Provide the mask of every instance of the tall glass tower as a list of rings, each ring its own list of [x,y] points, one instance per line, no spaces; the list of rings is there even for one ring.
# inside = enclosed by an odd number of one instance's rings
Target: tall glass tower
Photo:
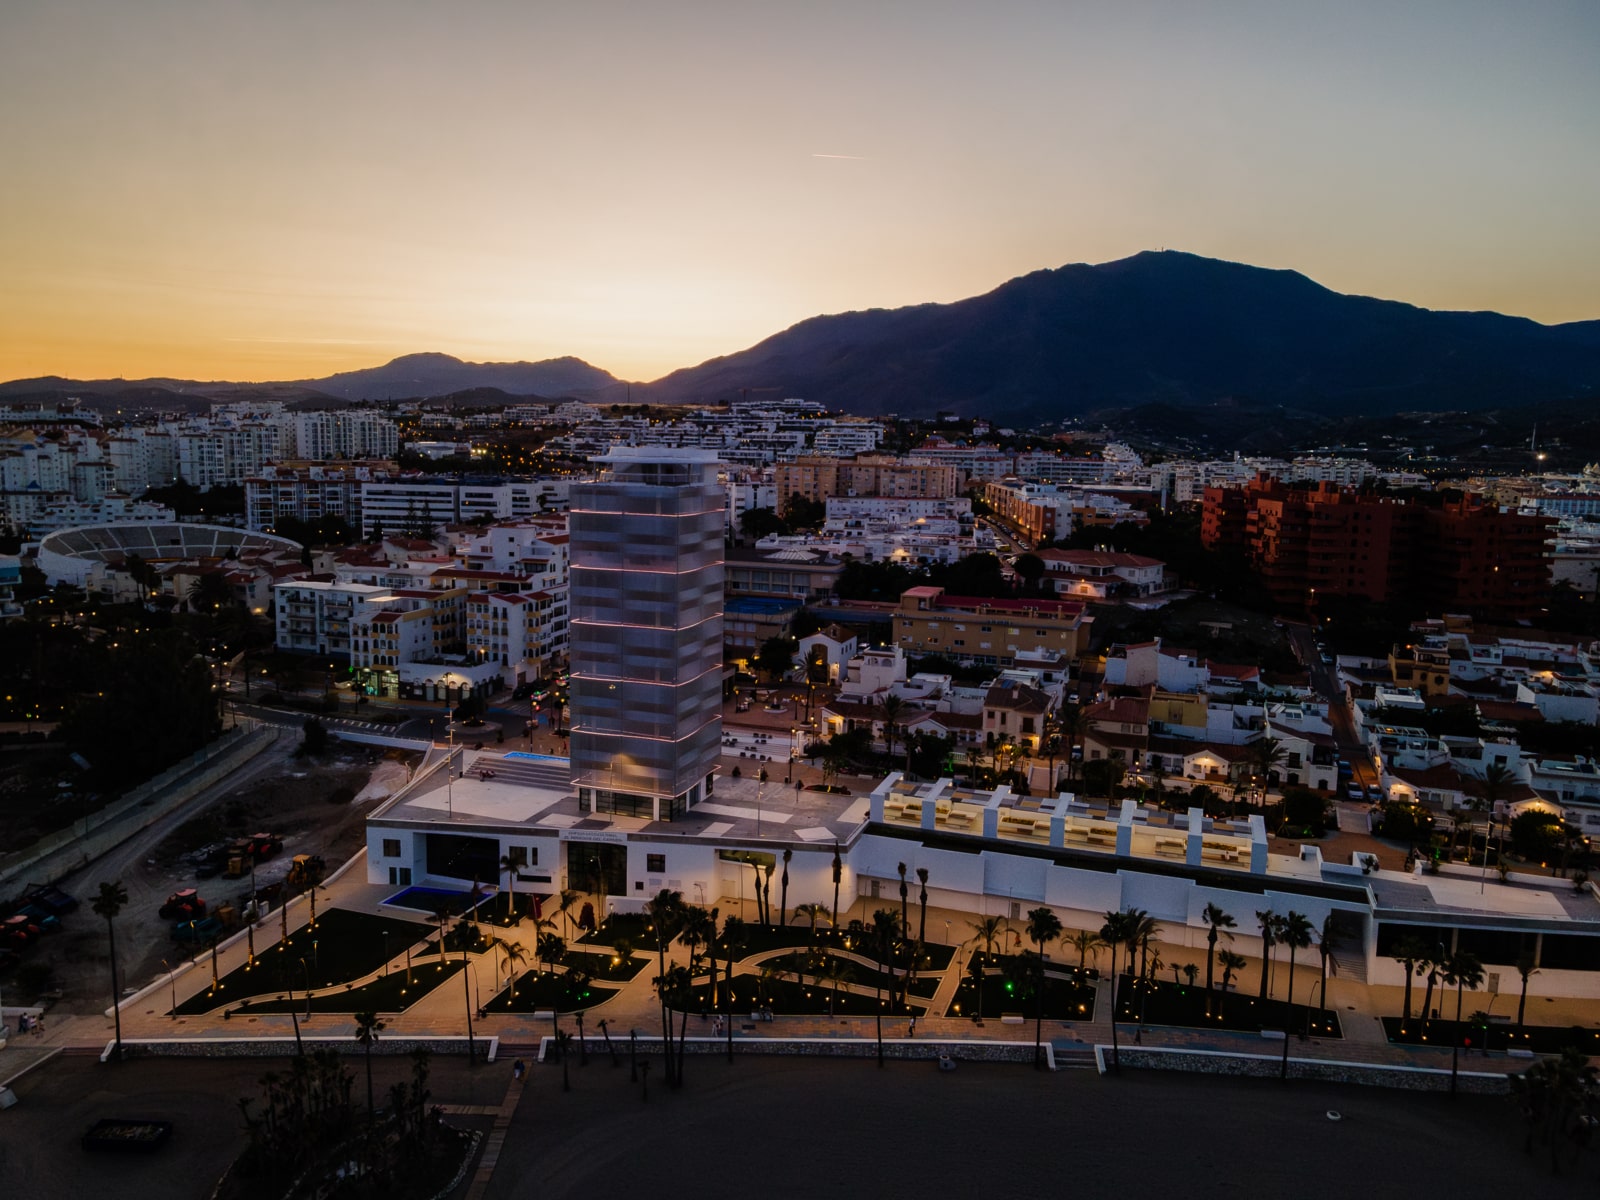
[[[721,746],[725,493],[717,481],[717,456],[710,450],[619,446],[600,459],[612,467],[609,480],[572,486],[570,517],[570,758],[581,810],[670,820],[707,797]]]

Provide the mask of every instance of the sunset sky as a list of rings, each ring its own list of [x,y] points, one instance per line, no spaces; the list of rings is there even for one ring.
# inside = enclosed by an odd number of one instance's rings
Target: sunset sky
[[[1458,0],[1364,3],[859,0],[551,3],[521,0],[3,0],[0,14],[0,376],[296,379],[435,349],[478,361],[578,356],[626,378],[645,379],[739,349],[815,313],[962,299],[1030,270],[1166,248],[1300,271],[1331,288],[1443,308],[1488,308],[1550,322],[1600,316],[1600,4]]]

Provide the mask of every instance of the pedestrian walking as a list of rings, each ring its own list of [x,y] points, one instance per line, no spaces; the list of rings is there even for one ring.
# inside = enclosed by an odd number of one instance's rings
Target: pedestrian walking
[[[518,1059],[514,1062],[513,1069],[513,1074],[514,1080],[519,1081],[523,1079],[525,1073],[526,1067],[523,1060]]]

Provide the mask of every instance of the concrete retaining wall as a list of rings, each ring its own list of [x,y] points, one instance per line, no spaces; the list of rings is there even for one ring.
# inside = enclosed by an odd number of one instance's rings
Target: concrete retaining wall
[[[1220,1075],[1278,1078],[1282,1062],[1278,1056],[1240,1054],[1224,1052],[1123,1046],[1118,1057],[1122,1068],[1162,1070]],[[1289,1078],[1424,1091],[1449,1091],[1451,1073],[1447,1070],[1289,1057]],[[1509,1092],[1508,1078],[1505,1074],[1462,1071],[1458,1075],[1458,1091],[1471,1094],[1505,1095]],[[1111,1046],[1099,1045],[1094,1048],[1102,1075],[1110,1069],[1112,1055]]]
[[[1018,1043],[885,1038],[883,1045],[885,1059],[931,1061],[946,1054],[958,1062],[988,1062],[1033,1063],[1034,1043]],[[735,1055],[746,1055],[875,1058],[878,1052],[876,1039],[747,1038],[736,1032],[732,1040]],[[686,1038],[685,1055],[714,1055],[727,1053],[726,1037]],[[659,1057],[662,1038],[640,1036],[636,1041],[639,1052]],[[586,1033],[585,1040],[590,1055],[603,1055],[607,1052],[603,1038]],[[627,1036],[613,1036],[611,1044],[620,1057],[628,1054]],[[545,1061],[552,1048],[553,1037],[542,1037],[537,1061]],[[1055,1069],[1052,1045],[1043,1044],[1047,1068]]]
[[[293,1057],[297,1039],[282,1035],[240,1038],[123,1039],[124,1057],[230,1057],[245,1058],[268,1057]],[[468,1047],[468,1038],[448,1036],[413,1038],[381,1035],[371,1048],[374,1055],[405,1055],[424,1047],[434,1054],[465,1055]],[[302,1035],[301,1042],[307,1050],[332,1049],[351,1054],[366,1052],[353,1035],[340,1037]],[[472,1040],[477,1052],[485,1062],[495,1062],[499,1047],[498,1037],[478,1037]],[[116,1046],[112,1040],[101,1054],[101,1061],[107,1061]]]

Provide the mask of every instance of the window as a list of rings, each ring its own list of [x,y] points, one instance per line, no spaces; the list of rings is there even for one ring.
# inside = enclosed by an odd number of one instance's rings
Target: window
[[[400,839],[389,839],[387,838],[382,840],[382,856],[388,858],[395,858],[400,857],[402,852]]]
[[[647,873],[663,873],[665,870],[665,854],[647,854]]]

